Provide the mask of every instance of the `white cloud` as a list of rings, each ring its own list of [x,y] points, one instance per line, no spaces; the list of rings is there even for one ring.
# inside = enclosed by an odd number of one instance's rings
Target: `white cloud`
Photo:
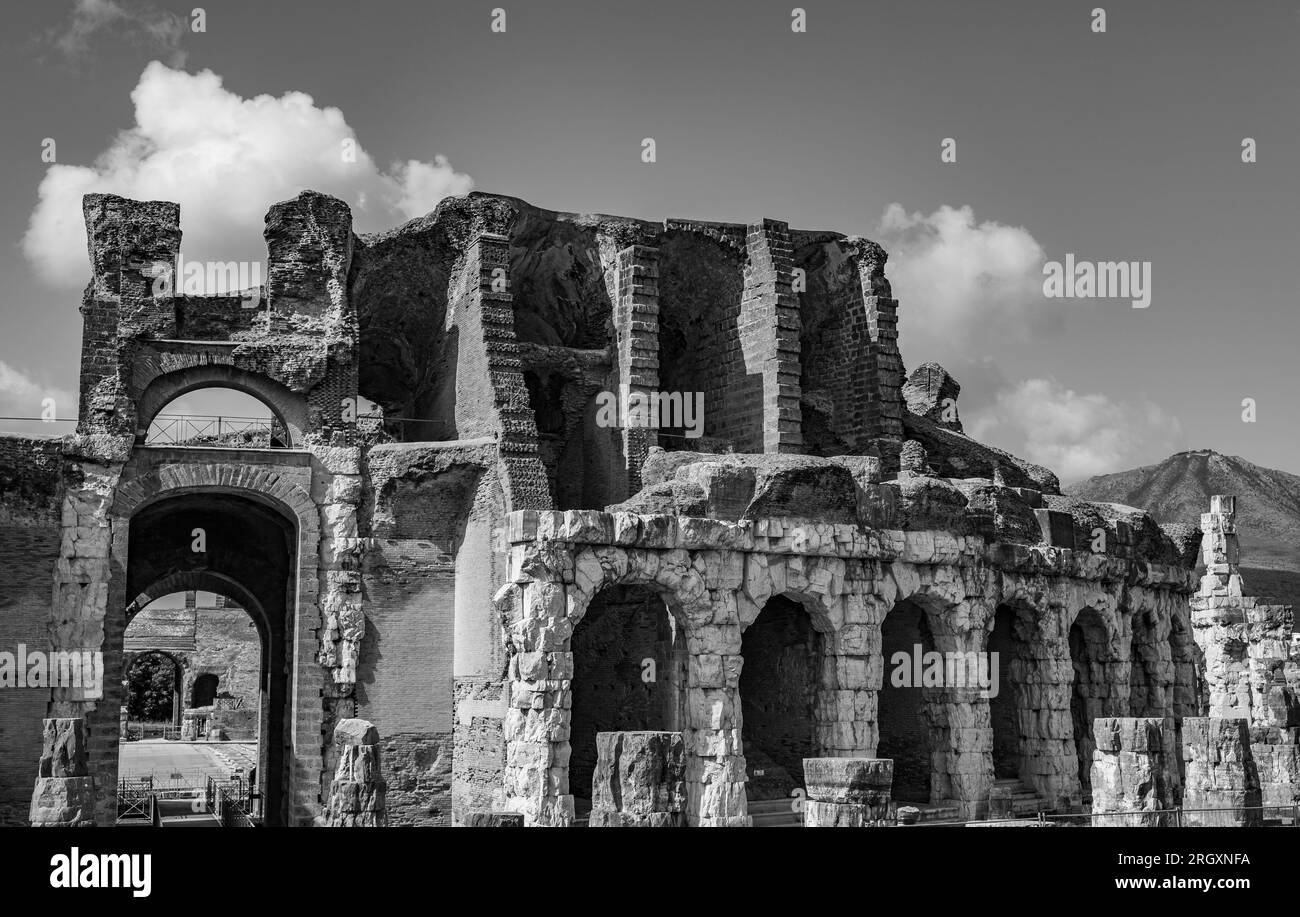
[[[977,440],[985,441],[1054,470],[1065,483],[1095,475],[1123,470],[1164,456],[1176,450],[1183,434],[1180,422],[1149,401],[1130,403],[1114,401],[1101,393],[1081,394],[1047,379],[1035,378],[1001,389],[992,406],[980,412],[966,424],[966,432]]]
[[[77,404],[76,396],[57,387],[41,384],[26,372],[0,360],[0,417],[41,418],[45,407],[45,399],[53,399],[54,417],[75,421]],[[25,421],[6,420],[0,426],[0,431],[23,433],[31,435],[61,435],[74,432],[74,424],[61,422],[55,423],[44,423],[38,419]]]
[[[188,21],[185,17],[144,4],[117,2],[113,0],[76,0],[71,17],[66,26],[49,34],[50,42],[69,60],[78,61],[89,53],[92,39],[103,34],[162,52],[172,66],[184,66],[186,55],[179,45],[188,28]]]
[[[891,255],[886,270],[896,298],[900,300],[900,346],[913,362],[956,360],[986,344],[1013,338],[1025,339],[1060,325],[1060,314],[1043,295],[1041,268],[1046,254],[1027,229],[989,221],[977,223],[972,208],[943,206],[929,215],[907,212],[900,203],[892,203],[883,211],[876,237]]]
[[[132,94],[136,125],[120,133],[91,166],[54,165],[45,173],[23,243],[23,252],[45,281],[68,288],[83,287],[89,275],[80,197],[89,192],[111,192],[130,198],[176,201],[182,208],[183,255],[188,259],[260,261],[266,258],[262,232],[268,206],[309,189],[334,195],[351,205],[357,231],[384,229],[429,212],[443,197],[468,193],[473,183],[468,175],[455,171],[443,155],[430,162],[410,160],[383,171],[363,149],[338,107],[318,107],[310,96],[300,92],[244,98],[224,88],[221,77],[208,70],[192,74],[153,61],[145,69]],[[351,163],[343,153],[350,147],[356,152]]]

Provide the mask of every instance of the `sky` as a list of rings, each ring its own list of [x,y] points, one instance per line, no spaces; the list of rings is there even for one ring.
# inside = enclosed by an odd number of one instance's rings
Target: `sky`
[[[14,6],[0,40],[0,182],[0,416],[39,417],[43,398],[54,398],[60,417],[74,417],[82,290],[89,276],[79,198],[90,190],[181,202],[185,259],[263,260],[262,219],[269,205],[310,187],[347,200],[359,232],[387,228],[432,210],[441,197],[474,189],[508,194],[557,210],[743,222],[764,218],[877,239],[889,250],[904,365],[939,361],[963,384],[959,407],[968,433],[1056,470],[1065,481],[1156,462],[1179,450],[1208,448],[1300,474],[1297,265],[1300,141],[1300,3],[1283,0],[1107,3],[1101,32],[1091,2],[825,2],[804,4],[806,31],[794,30],[793,5],[770,2],[554,2],[504,5],[504,32],[494,3],[227,2],[205,6],[199,23],[187,3],[79,0]],[[1150,263],[1150,305],[1134,309],[1130,297],[1045,297],[1044,264],[1073,261]],[[0,420],[0,429],[47,433],[52,426]],[[655,162],[642,162],[642,139],[655,139]],[[1254,140],[1255,162],[1243,162],[1243,139]],[[351,164],[337,153],[346,141],[358,151]]]

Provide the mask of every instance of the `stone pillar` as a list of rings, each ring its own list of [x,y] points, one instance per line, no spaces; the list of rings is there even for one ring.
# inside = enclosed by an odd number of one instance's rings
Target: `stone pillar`
[[[804,827],[865,827],[881,825],[888,818],[892,787],[893,761],[889,759],[859,758],[810,758],[803,761],[808,798],[805,804]]]
[[[180,735],[180,740],[190,742],[197,741],[198,737],[198,732],[199,716],[194,709],[185,709],[183,712]]]
[[[746,374],[762,376],[761,414],[753,418],[738,446],[739,451],[750,451],[798,453],[803,451],[801,403],[800,340],[801,320],[798,297],[792,290],[792,245],[787,223],[767,219],[747,225],[746,260],[740,322],[740,342]]]
[[[1251,755],[1255,762],[1260,784],[1261,804],[1265,806],[1290,807],[1300,804],[1300,747],[1295,736],[1300,730],[1289,728],[1253,726],[1251,730]]]
[[[1184,772],[1184,824],[1192,826],[1252,826],[1261,823],[1260,811],[1261,798],[1258,774],[1251,752],[1247,721],[1240,718],[1229,719],[1208,717],[1184,718],[1182,725]],[[1199,809],[1214,809],[1223,811],[1193,811]]]
[[[615,303],[613,322],[616,340],[617,375],[620,398],[649,394],[659,389],[659,326],[658,249],[634,243],[617,254],[615,272],[617,296]],[[622,433],[628,497],[641,489],[641,470],[650,448],[658,443],[655,427],[623,425]]]
[[[892,298],[892,288],[884,272],[887,254],[877,243],[858,237],[847,240],[856,255],[869,336],[868,367],[870,378],[868,386],[867,421],[872,440],[879,449],[886,472],[897,472],[899,452],[903,441],[903,416],[905,409],[902,393],[904,374],[897,338],[897,300]]]
[[[370,722],[359,719],[341,719],[334,730],[334,743],[338,759],[338,765],[330,789],[329,800],[321,820],[323,827],[383,827],[387,826],[386,811],[386,785],[381,776],[378,731]]]
[[[95,780],[89,773],[84,720],[80,718],[44,719],[42,754],[31,802],[30,819],[32,827],[74,827],[93,826],[96,797]]]
[[[1172,717],[1150,717],[1136,718],[1105,717],[1095,719],[1093,731],[1095,743],[1091,773],[1093,826],[1144,827],[1163,826],[1171,822],[1167,815],[1156,811],[1171,809],[1175,804],[1174,791],[1177,763],[1168,759],[1169,738],[1176,728]]]
[[[597,761],[593,780],[592,807],[589,823],[590,827],[681,827],[686,825],[686,756],[683,735],[678,732],[602,732],[597,735]]]

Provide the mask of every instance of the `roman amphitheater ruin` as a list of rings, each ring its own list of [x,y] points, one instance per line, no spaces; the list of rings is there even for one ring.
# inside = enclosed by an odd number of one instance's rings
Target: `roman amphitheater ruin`
[[[0,647],[103,653],[103,693],[75,684],[0,691],[0,810],[11,824],[114,824],[124,669],[134,651],[127,625],[161,595],[209,592],[246,611],[261,641],[256,690],[266,824],[750,826],[765,812],[800,810],[806,825],[894,824],[914,819],[982,821],[1038,813],[1131,813],[1144,825],[1181,806],[1190,823],[1256,824],[1264,807],[1300,804],[1298,674],[1288,652],[1292,610],[1242,594],[1231,497],[1216,498],[1198,524],[1158,524],[1140,509],[1065,497],[1053,472],[968,438],[956,407],[960,385],[935,363],[904,373],[885,252],[872,241],[765,220],[747,225],[549,212],[510,197],[473,193],[390,232],[358,236],[345,203],[308,191],[268,212],[266,282],[258,295],[182,295],[160,280],[180,256],[179,206],[96,194],[83,201],[92,272],[81,309],[84,323],[77,432],[61,438],[0,437]],[[148,431],[174,399],[207,386],[245,392],[269,407],[275,432],[260,442],[149,442]],[[702,430],[679,410],[702,394]],[[622,408],[613,424],[603,409],[613,392]]]

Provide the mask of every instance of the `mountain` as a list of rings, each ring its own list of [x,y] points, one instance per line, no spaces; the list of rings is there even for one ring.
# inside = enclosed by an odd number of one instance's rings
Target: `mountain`
[[[1065,488],[1067,493],[1088,501],[1120,503],[1149,510],[1158,521],[1199,524],[1199,515],[1209,510],[1209,497],[1214,494],[1235,495],[1243,578],[1247,593],[1278,598],[1300,607],[1300,476],[1258,466],[1239,457],[1222,455],[1208,449],[1178,453],[1155,465],[1094,477]]]

